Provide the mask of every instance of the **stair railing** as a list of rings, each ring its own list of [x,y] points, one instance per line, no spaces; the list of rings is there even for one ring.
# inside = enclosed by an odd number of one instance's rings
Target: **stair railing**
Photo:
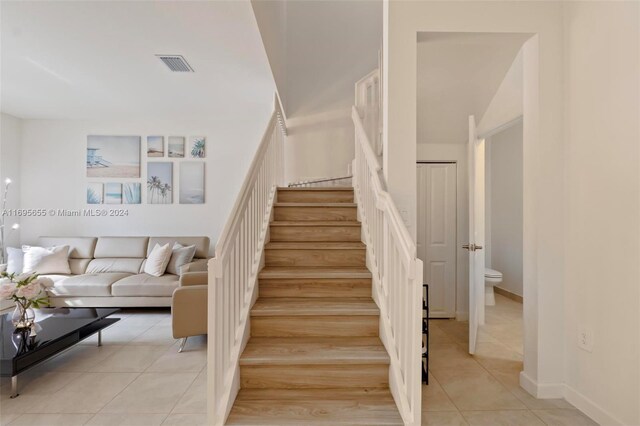
[[[258,273],[261,267],[262,255],[276,193],[276,188],[284,184],[284,145],[286,134],[286,120],[276,93],[274,110],[227,222],[216,246],[215,257],[209,261],[208,322],[208,424],[217,426],[224,424],[239,390],[239,360],[249,337],[249,311],[257,298],[256,286]]]
[[[422,263],[417,257],[416,247],[389,193],[384,190],[378,172],[382,169],[373,150],[358,110],[354,105],[352,114],[355,130],[355,156],[353,170],[353,180],[364,237],[367,247],[367,264],[373,276],[373,294],[381,314],[381,338],[391,358],[390,371],[390,388],[405,425],[417,426],[421,424],[421,363],[422,341],[421,329],[422,311]]]

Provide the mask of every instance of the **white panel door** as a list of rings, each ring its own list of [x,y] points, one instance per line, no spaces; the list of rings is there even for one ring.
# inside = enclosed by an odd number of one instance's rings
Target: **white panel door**
[[[429,163],[427,164],[418,164],[418,230],[417,243],[418,257],[423,261],[423,281],[429,285],[430,318],[455,318],[456,305],[456,163]]]
[[[468,148],[469,168],[468,172],[469,178],[469,243],[463,246],[469,251],[469,354],[475,354],[478,327],[484,323],[484,289],[485,257],[483,247],[485,243],[485,213],[484,209],[485,191],[484,185],[485,179],[485,139],[478,139],[476,129],[475,116],[469,116],[469,135]]]

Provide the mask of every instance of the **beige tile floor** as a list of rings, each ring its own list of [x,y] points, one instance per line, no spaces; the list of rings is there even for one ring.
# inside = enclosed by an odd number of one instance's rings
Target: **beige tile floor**
[[[486,307],[486,324],[480,328],[476,356],[468,355],[468,323],[449,320],[430,320],[430,361],[429,386],[423,386],[422,424],[441,426],[457,425],[486,426],[532,426],[537,425],[570,426],[597,425],[565,400],[539,400],[531,396],[519,386],[519,373],[522,369],[522,305],[497,294],[495,307]]]
[[[171,338],[171,321],[169,310],[123,311],[121,320],[104,332],[102,348],[94,337],[20,376],[20,397],[9,400],[9,382],[3,379],[0,389],[0,425],[36,425],[41,426],[70,425],[138,426],[149,425],[186,425],[197,426],[206,424],[206,338],[190,338],[184,353],[177,354],[178,342]],[[522,305],[497,295],[498,305],[487,310],[487,324],[480,331],[478,353],[474,358],[467,353],[468,328],[466,323],[446,320],[431,320],[431,348],[430,385],[423,387],[423,425],[509,425],[591,425],[595,424],[564,400],[536,400],[518,386],[518,375],[522,365]]]
[[[156,310],[125,311],[118,315],[123,319],[103,332],[103,347],[97,347],[97,338],[89,339],[19,377],[20,395],[17,399],[9,399],[10,383],[4,378],[0,389],[0,425],[70,426],[75,425],[141,426],[146,425],[206,425],[206,337],[190,338],[183,353],[177,354],[178,342],[172,338],[170,311]]]

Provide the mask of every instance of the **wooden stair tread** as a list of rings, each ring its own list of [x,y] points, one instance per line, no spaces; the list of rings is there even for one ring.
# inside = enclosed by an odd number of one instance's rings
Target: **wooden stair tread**
[[[366,250],[366,245],[361,242],[317,242],[314,241],[310,242],[270,242],[265,245],[265,249],[270,250],[346,250],[344,249],[353,250]]]
[[[343,221],[274,221],[270,223],[270,226],[282,226],[287,227],[291,226],[312,227],[333,227],[337,226],[342,227],[357,227],[361,226],[361,223],[357,221],[348,221]]]
[[[274,203],[274,207],[307,207],[318,208],[329,207],[350,208],[356,208],[358,204],[354,203],[307,203],[287,202],[282,203]]]
[[[368,393],[364,390],[358,389],[351,390],[339,389],[313,389],[297,390],[293,392],[280,392],[288,390],[276,390],[246,389],[241,389],[238,395],[227,421],[226,425],[297,425],[403,425],[395,403],[388,389],[381,389],[373,393]],[[260,395],[265,399],[256,399]]]
[[[266,267],[259,272],[259,279],[301,279],[305,278],[326,279],[338,278],[341,279],[357,279],[361,278],[368,279],[373,278],[371,273],[367,268],[353,267]]]
[[[270,389],[250,389],[241,389],[239,395],[244,401],[255,400],[309,400],[313,401],[317,399],[326,400],[340,400],[359,399],[364,398],[373,400],[378,399],[383,400],[392,397],[388,388],[347,388],[313,389],[278,389],[277,394]]]
[[[353,187],[341,187],[338,186],[334,187],[305,187],[301,188],[283,187],[277,187],[278,191],[349,191],[353,192]]]
[[[258,298],[251,311],[251,317],[266,316],[371,316],[379,315],[379,309],[372,298],[345,298],[341,299],[329,298]]]
[[[331,364],[389,364],[389,356],[378,337],[301,337],[279,338],[269,338],[251,337],[240,359],[240,365],[308,365]]]

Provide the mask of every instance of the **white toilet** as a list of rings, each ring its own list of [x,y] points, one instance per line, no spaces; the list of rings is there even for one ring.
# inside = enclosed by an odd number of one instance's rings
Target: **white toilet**
[[[502,282],[502,273],[493,269],[489,268],[485,268],[485,305],[490,306],[494,306],[495,304],[494,286],[497,284]]]

